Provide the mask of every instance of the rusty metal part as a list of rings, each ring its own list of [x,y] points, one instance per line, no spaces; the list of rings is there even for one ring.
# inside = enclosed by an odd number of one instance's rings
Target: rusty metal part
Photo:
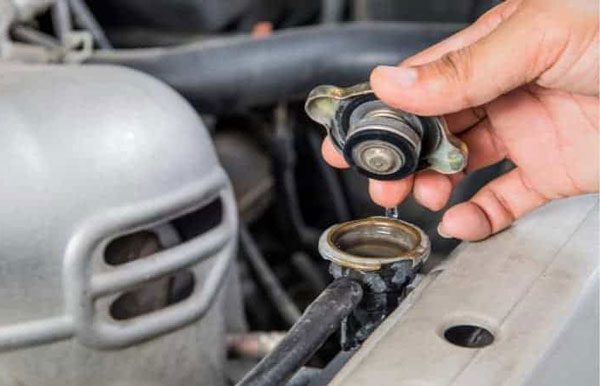
[[[426,234],[416,226],[398,219],[387,217],[371,217],[335,225],[326,230],[320,238],[319,251],[323,258],[331,261],[330,272],[334,278],[349,278],[362,284],[364,295],[360,304],[344,322],[342,326],[342,349],[347,350],[354,349],[363,342],[398,305],[400,300],[406,295],[408,286],[415,276],[417,271],[430,255],[430,241]]]
[[[389,107],[377,99],[368,82],[345,88],[326,85],[315,87],[306,99],[305,110],[312,119],[325,127],[334,145],[344,156],[349,164],[354,166],[362,173],[371,178],[382,180],[400,179],[419,170],[430,169],[445,174],[452,174],[463,170],[467,163],[468,151],[466,145],[450,133],[443,117],[423,117]]]
[[[286,332],[273,331],[261,332],[253,332],[237,334],[229,334],[227,337],[227,348],[229,353],[238,357],[257,359],[262,358],[270,353],[283,339],[286,336]]]

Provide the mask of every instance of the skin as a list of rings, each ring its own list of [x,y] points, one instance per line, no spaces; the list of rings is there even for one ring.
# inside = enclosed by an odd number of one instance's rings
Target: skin
[[[444,115],[451,131],[469,145],[470,157],[465,173],[469,173],[508,158],[518,167],[487,184],[468,201],[451,207],[446,211],[438,228],[439,235],[473,241],[483,239],[510,226],[515,220],[552,200],[599,191],[598,80],[598,3],[594,0],[508,0],[489,11],[472,25],[443,41],[409,58],[396,67],[379,66],[371,74],[371,85],[377,96],[389,106],[425,116]],[[444,176],[428,170],[398,181],[370,181],[369,189],[372,200],[384,207],[394,207],[412,193],[419,203],[436,212],[445,207],[453,188],[464,175]],[[333,166],[343,168],[348,166],[327,137],[322,146],[323,156]]]

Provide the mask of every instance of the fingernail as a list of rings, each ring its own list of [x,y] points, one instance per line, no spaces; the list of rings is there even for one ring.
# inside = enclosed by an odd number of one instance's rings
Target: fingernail
[[[443,223],[440,223],[437,228],[437,233],[443,238],[447,239],[451,239],[453,237],[449,235],[443,230]]]
[[[386,78],[390,81],[400,86],[406,87],[411,86],[416,82],[418,75],[417,70],[413,68],[409,67],[382,66],[381,66],[377,66],[377,70],[380,74],[382,76]]]

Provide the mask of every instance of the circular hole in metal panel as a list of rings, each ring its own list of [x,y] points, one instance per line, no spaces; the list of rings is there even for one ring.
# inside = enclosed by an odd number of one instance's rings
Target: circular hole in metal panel
[[[494,342],[494,335],[486,328],[474,325],[465,324],[463,325],[457,325],[447,328],[444,332],[444,338],[449,342],[457,346],[468,348],[481,348],[490,345]]]

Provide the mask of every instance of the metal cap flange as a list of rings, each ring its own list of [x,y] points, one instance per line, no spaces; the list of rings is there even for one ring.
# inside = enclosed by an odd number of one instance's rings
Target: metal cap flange
[[[342,223],[331,226],[321,236],[319,242],[319,252],[323,258],[343,267],[364,271],[376,271],[401,261],[412,261],[412,266],[416,267],[427,259],[431,250],[429,237],[418,227],[402,220],[376,216]]]

